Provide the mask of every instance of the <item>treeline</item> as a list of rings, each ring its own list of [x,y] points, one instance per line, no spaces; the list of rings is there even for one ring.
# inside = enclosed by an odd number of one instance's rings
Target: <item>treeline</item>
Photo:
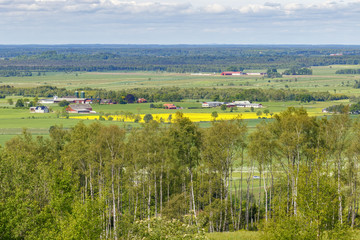
[[[299,68],[293,67],[293,68],[286,70],[282,73],[285,75],[312,75],[312,69],[306,68]]]
[[[334,73],[339,74],[360,74],[360,69],[341,69],[339,70],[338,70]]]
[[[340,104],[338,105],[333,105],[326,108],[325,109],[327,112],[332,113],[348,113],[349,111],[349,105]],[[350,112],[352,112],[351,110],[350,108]]]
[[[102,98],[108,98],[117,101],[124,99],[124,97],[130,94],[135,97],[132,99],[145,98],[149,102],[157,102],[161,101],[165,102],[169,101],[178,102],[184,99],[192,99],[201,101],[206,100],[220,101],[229,102],[237,100],[244,100],[264,102],[271,101],[300,101],[304,102],[317,101],[325,101],[332,100],[347,99],[349,96],[338,94],[331,94],[328,92],[310,92],[306,90],[280,89],[247,89],[225,88],[186,88],[186,89],[175,87],[170,87],[166,88],[141,88],[129,89],[118,91],[97,90],[93,91],[89,89],[89,94],[99,96]]]
[[[0,48],[0,70],[15,71],[59,71],[63,72],[80,71],[147,71],[186,72],[221,72],[227,70],[231,65],[239,69],[258,69],[281,68],[287,69],[295,68],[299,69],[314,66],[324,66],[334,64],[360,64],[360,49],[355,46],[344,47],[334,46],[321,47],[303,46],[238,46],[186,45],[163,46],[147,45],[107,45],[99,46],[87,45],[81,46],[65,45],[63,46],[19,46],[18,48],[9,46]],[[330,56],[330,54],[341,52],[344,54],[337,56]]]
[[[0,77],[21,77],[32,76],[32,72],[28,71],[23,71],[7,70],[0,70]]]
[[[168,87],[166,88],[138,88],[115,91],[100,89],[85,88],[75,89],[79,91],[85,91],[87,97],[91,97],[105,99],[110,99],[115,102],[120,103],[133,103],[139,98],[144,98],[149,102],[157,102],[161,101],[166,102],[179,102],[184,99],[204,100],[208,100],[229,102],[237,100],[244,100],[264,102],[271,101],[300,101],[304,102],[317,101],[322,101],[348,99],[348,96],[339,94],[331,94],[328,92],[310,92],[306,90],[284,89],[247,89],[225,88],[188,88]],[[73,91],[66,90],[65,88],[60,88],[49,86],[45,86],[33,88],[16,88],[8,85],[0,86],[0,95],[18,95],[28,97],[51,97],[56,95],[60,97],[65,96],[74,95]]]
[[[65,88],[60,88],[49,86],[43,86],[32,88],[17,88],[13,86],[7,85],[0,85],[0,93],[1,95],[10,96],[14,95],[28,97],[44,97],[63,96],[74,95],[73,91],[66,90]]]
[[[250,136],[242,120],[214,122],[209,129],[201,129],[178,112],[175,122],[165,127],[151,120],[141,128],[132,129],[129,133],[117,126],[105,126],[96,122],[90,125],[79,123],[70,131],[57,126],[50,128],[50,138],[34,137],[26,133],[9,141],[0,151],[0,239],[162,239],[169,235],[173,239],[205,239],[202,229],[208,232],[236,231],[241,229],[265,231],[265,239],[349,239],[350,229],[359,227],[359,216],[357,211],[359,203],[359,177],[360,129],[358,121],[352,122],[347,115],[336,115],[329,119],[309,117],[304,109],[289,108],[288,110],[275,116],[274,121],[261,123]]]

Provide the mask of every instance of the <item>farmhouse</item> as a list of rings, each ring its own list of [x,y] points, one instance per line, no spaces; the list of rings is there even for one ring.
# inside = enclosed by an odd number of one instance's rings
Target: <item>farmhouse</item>
[[[231,107],[235,107],[237,106],[233,103],[228,103],[227,102],[226,107],[231,108]]]
[[[222,72],[221,75],[243,75],[243,72],[239,71],[241,72]]]
[[[137,101],[137,103],[145,103],[148,101],[144,98],[139,98]]]
[[[203,102],[202,105],[202,107],[207,108],[215,107],[220,106],[226,103],[222,102]]]
[[[245,75],[254,76],[262,76],[266,75],[266,73],[258,72],[256,73],[245,73]]]
[[[97,113],[94,111],[92,111],[92,108],[90,104],[70,104],[66,109],[67,112],[70,113],[82,113],[86,114],[91,113]]]
[[[114,104],[114,102],[110,99],[101,99],[100,102],[100,104]]]
[[[176,106],[173,104],[164,104],[163,107],[164,105],[165,109],[176,109]]]
[[[235,101],[233,102],[237,107],[252,108],[250,107],[257,108],[261,108],[263,107],[262,104],[252,103],[249,102],[251,101]]]
[[[251,104],[250,101],[234,101],[233,103],[236,105],[247,105]]]
[[[53,104],[54,102],[54,100],[52,99],[40,99],[38,102],[42,104]]]
[[[234,101],[230,103],[220,102],[204,102],[202,103],[202,107],[207,108],[217,107],[222,105],[225,104],[226,104],[227,107],[237,107],[252,108],[250,107],[257,108],[261,108],[263,107],[262,104],[252,103],[249,102],[251,101]]]
[[[48,107],[44,106],[37,106],[35,107],[30,107],[30,113],[49,113],[49,111]]]

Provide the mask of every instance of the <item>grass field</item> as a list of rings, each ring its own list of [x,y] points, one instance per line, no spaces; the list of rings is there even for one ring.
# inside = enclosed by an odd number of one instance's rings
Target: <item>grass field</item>
[[[240,108],[232,112],[228,109],[223,112],[220,107],[214,108],[201,108],[201,103],[193,100],[186,100],[175,104],[184,108],[176,110],[157,109],[151,108],[149,103],[140,104],[92,105],[95,112],[99,114],[87,115],[71,114],[69,119],[62,118],[57,116],[56,112],[62,109],[55,104],[48,105],[54,112],[47,114],[36,114],[30,113],[28,109],[18,109],[7,104],[7,99],[0,99],[0,145],[4,145],[5,142],[16,135],[21,134],[23,128],[27,128],[29,132],[35,135],[48,135],[48,131],[51,126],[57,125],[61,125],[65,128],[70,128],[82,120],[87,124],[94,122],[90,119],[98,118],[100,114],[104,115],[112,115],[115,121],[101,121],[105,124],[115,124],[123,127],[125,126],[136,127],[141,125],[129,119],[123,123],[122,119],[124,112],[130,112],[137,115],[138,114],[142,117],[148,113],[152,114],[155,119],[163,118],[166,122],[169,115],[175,116],[176,111],[181,111],[188,117],[198,123],[200,127],[209,127],[213,119],[210,114],[215,111],[220,115],[216,120],[225,119],[231,119],[240,116],[244,120],[248,127],[250,132],[254,130],[257,124],[263,121],[271,121],[271,116],[263,114],[260,119],[256,114],[257,110],[253,112],[245,108]],[[263,103],[264,107],[261,111],[266,109],[275,114],[285,110],[289,106],[300,107],[304,107],[308,112],[310,116],[323,116],[321,109],[331,105],[342,103],[349,104],[349,100],[340,100],[342,101],[324,102],[312,102],[307,104],[296,102],[267,102]],[[19,97],[13,95],[11,98],[15,100]],[[197,109],[188,109],[188,107],[197,107]]]
[[[115,90],[139,87],[159,87],[176,86],[184,88],[190,87],[249,88],[278,88],[306,89],[310,91],[326,91],[360,96],[360,90],[352,88],[356,80],[360,80],[360,76],[354,75],[336,75],[335,70],[349,68],[357,68],[357,66],[347,65],[335,65],[331,66],[313,67],[313,76],[284,76],[278,79],[270,79],[257,76],[220,76],[219,74],[199,75],[153,72],[113,72],[89,73],[85,72],[71,73],[48,73],[44,76],[20,77],[0,78],[0,84],[11,85],[17,87],[31,87],[48,85],[72,89],[83,87],[101,88]],[[229,119],[241,115],[248,126],[250,132],[254,130],[256,125],[263,120],[258,118],[256,113],[244,108],[235,110],[231,114],[228,108],[225,112],[217,108],[201,109],[201,102],[193,100],[186,100],[174,104],[184,109],[178,110],[151,109],[149,103],[139,104],[99,105],[93,105],[94,111],[103,115],[113,115],[114,120],[118,119],[121,121],[103,121],[104,124],[115,124],[121,126],[140,126],[132,121],[122,122],[118,116],[127,112],[143,116],[148,113],[152,114],[155,118],[166,118],[177,111],[181,111],[198,123],[200,127],[210,127],[212,118],[211,113],[215,110],[219,115],[218,119]],[[82,118],[86,124],[94,121],[86,119],[97,118],[90,115],[77,115],[71,114],[69,119],[58,118],[55,113],[62,109],[56,105],[50,105],[54,112],[49,114],[30,114],[28,109],[15,109],[7,104],[7,99],[0,99],[0,142],[1,146],[10,138],[21,133],[23,128],[27,128],[34,135],[46,136],[51,125],[61,125],[66,128],[70,128],[81,120],[74,117]],[[308,112],[310,116],[322,116],[321,109],[339,103],[350,104],[348,100],[343,101],[302,103],[296,102],[263,102],[264,107],[272,113],[278,113],[291,106],[298,107],[304,107]],[[264,72],[264,69],[248,71],[251,72]],[[11,96],[15,103],[18,96]],[[260,118],[267,118],[271,117],[263,114]],[[279,68],[279,72],[284,71]],[[188,109],[190,107],[197,109]]]
[[[312,67],[313,75],[309,76],[284,76],[278,79],[271,79],[258,76],[221,76],[220,73],[209,75],[192,75],[188,73],[181,74],[175,73],[149,72],[138,72],[134,73],[124,72],[103,72],[99,73],[91,72],[65,73],[48,73],[44,76],[37,76],[34,74],[30,77],[13,77],[9,78],[3,77],[0,78],[0,84],[11,85],[17,87],[30,87],[52,85],[50,86],[64,87],[68,89],[75,89],[81,87],[101,88],[108,89],[117,90],[142,87],[168,87],[177,86],[182,88],[201,87],[217,87],[221,88],[225,87],[240,88],[274,88],[307,89],[310,91],[327,91],[334,93],[360,95],[360,90],[352,88],[356,80],[360,80],[360,76],[356,75],[339,75],[335,74],[336,70],[348,68],[358,68],[357,65],[334,65],[326,66]],[[267,71],[264,69],[248,71],[251,72],[262,72]],[[282,73],[285,69],[279,69]]]
[[[237,232],[229,232],[215,233],[211,233],[207,234],[207,237],[212,240],[225,240],[223,239],[230,240],[260,240],[262,235],[262,233],[261,232],[243,231],[239,231]]]
[[[258,231],[259,232],[245,231],[239,231],[235,232],[231,232],[213,233],[208,233],[207,236],[210,240],[257,240],[263,239],[263,233]],[[358,231],[354,231],[352,240],[353,239],[356,240],[360,240],[360,231],[356,230]]]

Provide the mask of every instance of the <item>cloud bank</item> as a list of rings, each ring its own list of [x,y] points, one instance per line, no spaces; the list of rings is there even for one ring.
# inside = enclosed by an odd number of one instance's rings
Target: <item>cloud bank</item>
[[[271,43],[324,43],[355,44],[360,34],[358,30],[358,18],[360,11],[360,1],[345,2],[341,1],[328,1],[310,4],[298,2],[266,2],[262,4],[228,5],[220,2],[195,6],[189,2],[146,2],[111,0],[0,0],[0,27],[1,43],[90,43],[91,39],[95,43]],[[229,34],[225,39],[223,34]],[[329,38],[333,32],[333,37]]]

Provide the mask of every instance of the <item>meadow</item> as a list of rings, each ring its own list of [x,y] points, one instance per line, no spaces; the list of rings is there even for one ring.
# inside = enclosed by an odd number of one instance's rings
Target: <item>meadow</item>
[[[20,97],[12,96],[4,99],[0,99],[0,145],[4,145],[6,141],[17,135],[21,134],[24,128],[35,136],[48,136],[50,127],[56,125],[62,126],[65,128],[70,128],[83,120],[87,125],[98,119],[101,114],[106,120],[101,122],[108,125],[113,124],[128,128],[139,127],[145,114],[152,114],[154,119],[158,119],[163,118],[165,124],[168,123],[168,118],[170,114],[175,120],[175,114],[178,110],[183,113],[202,127],[209,127],[214,119],[210,114],[215,111],[220,115],[215,120],[225,119],[224,120],[237,118],[239,117],[245,121],[248,127],[250,132],[262,121],[271,121],[271,116],[263,114],[259,117],[256,113],[259,109],[255,109],[253,113],[248,108],[238,108],[232,112],[228,109],[224,111],[219,108],[201,108],[201,102],[197,102],[193,100],[186,100],[175,104],[183,108],[179,110],[151,108],[149,103],[137,104],[124,104],[106,105],[92,104],[93,109],[97,114],[86,115],[70,114],[68,119],[63,117],[58,113],[63,109],[56,104],[47,105],[52,109],[52,112],[47,114],[38,114],[30,113],[27,108],[15,108],[7,103],[7,99],[11,97],[14,101]],[[339,100],[341,101],[304,103],[294,102],[263,102],[264,107],[260,111],[268,109],[270,113],[276,114],[291,106],[300,107],[304,107],[308,112],[310,116],[323,116],[322,109],[328,106],[341,103],[348,104],[350,100]],[[135,123],[133,119],[129,119],[123,120],[125,112],[130,112],[141,117],[140,123]],[[110,115],[114,119],[111,121],[107,120]],[[196,107],[196,109],[191,108]]]
[[[270,88],[279,89],[283,88],[298,89],[306,89],[313,92],[322,91],[326,91],[359,96],[357,89],[352,88],[356,80],[360,80],[360,76],[335,74],[336,70],[349,68],[356,69],[358,65],[332,65],[330,66],[322,66],[310,67],[313,71],[313,75],[302,75],[284,76],[280,78],[271,79],[258,76],[221,76],[220,73],[215,73],[200,75],[194,75],[190,73],[143,72],[70,72],[66,73],[62,72],[52,72],[39,76],[34,72],[32,77],[0,77],[0,84],[5,85],[10,85],[16,87],[24,87],[49,86],[63,87],[69,89],[85,88],[85,87],[117,90],[135,88],[141,88],[152,87],[156,88],[176,86],[182,88],[205,87],[214,87],[221,88],[225,87],[240,88]],[[266,72],[266,68],[265,69],[249,70],[244,72]],[[282,72],[286,69],[278,69],[278,72]]]

